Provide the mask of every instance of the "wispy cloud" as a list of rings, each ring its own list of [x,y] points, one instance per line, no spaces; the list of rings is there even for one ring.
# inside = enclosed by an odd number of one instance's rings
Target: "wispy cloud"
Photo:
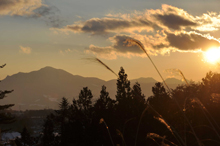
[[[149,30],[155,27],[157,27],[157,25],[146,19],[141,19],[137,20],[133,19],[128,20],[116,18],[101,18],[103,19],[97,18],[93,18],[84,22],[77,22],[77,23],[72,25],[68,25],[60,30],[63,31],[71,31],[77,33],[83,33],[100,34],[104,34],[112,32],[123,32],[132,31],[133,29],[142,28],[143,26],[143,29],[149,29]]]
[[[37,9],[38,8],[39,8],[43,5],[41,0],[1,0],[0,3],[0,15],[17,15],[21,16],[25,15],[29,16],[27,15],[33,15],[34,13],[33,11]]]
[[[31,54],[32,49],[30,47],[26,47],[20,46],[19,52],[22,53],[27,54]]]
[[[48,6],[44,5],[39,8],[35,10],[34,9],[34,14],[28,17],[37,18],[41,18],[45,21],[47,25],[54,28],[58,28],[62,26],[63,22],[65,22],[65,20],[61,18],[61,16],[57,14],[61,12],[60,11],[57,7],[53,6]]]
[[[42,3],[42,0],[0,0],[0,15],[20,16],[24,17],[33,18],[42,18],[46,23],[48,25],[51,27],[53,27],[57,28],[61,26],[64,21],[60,16],[55,13],[59,12],[59,9],[53,6],[49,6]]]
[[[72,53],[74,51],[70,49],[62,49],[64,50],[60,50],[59,53],[63,55],[67,54],[68,53]]]

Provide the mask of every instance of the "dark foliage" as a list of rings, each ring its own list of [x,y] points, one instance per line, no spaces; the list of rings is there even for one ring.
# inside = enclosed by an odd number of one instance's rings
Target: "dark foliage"
[[[176,89],[172,89],[171,93],[167,92],[162,83],[157,83],[152,88],[153,95],[146,99],[142,92],[141,87],[139,83],[135,83],[131,89],[130,82],[127,78],[127,75],[122,67],[118,75],[116,100],[110,98],[105,86],[102,86],[98,100],[93,105],[92,102],[93,94],[86,86],[80,91],[78,99],[73,99],[71,105],[65,97],[60,104],[60,109],[52,116],[48,116],[44,125],[44,134],[42,144],[50,146],[50,145],[69,146],[67,145],[85,146],[90,145],[99,146],[122,145],[120,146],[165,145],[199,145],[190,127],[191,125],[202,145],[219,145],[220,141],[219,135],[220,131],[219,125],[220,123],[219,113],[220,109],[220,74],[209,72],[201,83],[191,83],[187,85],[179,85]],[[59,135],[55,138],[52,132],[59,132]],[[182,111],[180,111],[176,103],[176,100],[178,102]],[[187,122],[184,115],[188,118],[189,122]]]
[[[8,124],[14,122],[15,119],[14,116],[13,117],[8,109],[13,106],[15,105],[13,104],[7,104],[5,105],[0,105],[0,125],[4,124]],[[14,91],[12,90],[6,90],[4,91],[0,90],[0,99],[4,99],[6,96],[6,95],[11,93],[12,92]],[[1,68],[2,68],[6,66],[6,64],[5,64],[1,66],[0,67]],[[8,129],[6,129],[1,129],[1,131],[4,131]]]

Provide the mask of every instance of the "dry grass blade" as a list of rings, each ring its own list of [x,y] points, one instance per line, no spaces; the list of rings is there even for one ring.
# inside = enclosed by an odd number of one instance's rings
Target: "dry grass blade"
[[[138,41],[133,39],[127,39],[126,41],[130,43],[132,44],[130,45],[134,44],[140,47],[146,54],[151,62],[155,68],[157,72],[161,78],[164,84],[168,90],[171,95],[171,91],[170,89],[163,78],[156,66],[152,60],[147,52],[144,48],[144,47],[141,42]],[[182,110],[178,102],[175,98],[173,98],[176,103],[176,104],[178,107],[180,111],[180,113],[181,111],[183,115],[190,127],[197,141],[199,146],[200,146],[202,145],[193,128],[189,120],[186,116],[184,112]]]
[[[169,131],[173,134],[174,134],[170,126],[166,123],[164,119],[159,117],[153,117],[156,119],[166,126]]]
[[[218,124],[217,123],[206,108],[202,103],[197,97],[194,97],[194,98],[196,102],[200,107],[203,113],[211,126],[215,132],[216,134],[219,138],[220,140],[220,136],[216,129],[206,114],[207,113],[208,114],[217,126],[219,128]],[[189,85],[183,73],[179,70],[179,72],[183,78],[187,85],[188,87]],[[184,111],[185,109],[185,101],[184,103]],[[205,110],[206,112],[206,113],[204,112]]]
[[[182,77],[187,85],[189,86],[189,85],[186,79],[181,70],[178,69],[179,72]]]
[[[123,142],[123,146],[127,146],[126,145],[123,134],[122,134],[120,130],[116,129],[117,134],[122,138]]]
[[[150,108],[157,114],[158,118],[159,118],[165,122],[163,123],[166,123],[170,128],[171,130],[171,125],[170,127],[169,125],[166,121],[162,116],[163,115],[161,115],[149,104],[147,104],[147,106],[142,113],[139,121],[136,134],[135,141],[135,146],[137,145],[137,139],[140,126],[140,124],[144,115],[148,108]],[[170,131],[174,131],[176,134],[176,135],[172,132],[171,132],[175,138],[179,143],[180,146],[183,144],[184,146],[184,143],[180,136],[172,126],[172,129],[174,129]],[[152,140],[154,140],[156,142],[153,138]],[[177,135],[177,138],[176,136]]]
[[[6,66],[6,64],[5,64],[1,66],[0,67],[1,68],[2,68]]]
[[[156,66],[152,60],[150,56],[144,48],[144,47],[141,42],[140,42],[136,40],[130,39],[125,40],[130,43],[131,46],[132,44],[135,45],[139,46],[141,50],[145,51],[144,52],[147,56],[153,65],[157,72],[161,78],[164,84],[169,91],[170,92],[171,92],[170,88],[169,88],[164,79],[160,73]]]
[[[109,129],[104,119],[102,118],[101,118],[99,123],[101,124],[104,123],[109,135],[110,139],[112,143],[112,146],[114,146],[114,143],[112,139],[111,135],[109,131]]]
[[[166,141],[173,145],[177,146],[179,146],[174,143],[166,139],[166,138],[164,135],[163,137],[155,133],[148,133],[147,136],[147,138],[152,138],[150,139],[155,138],[162,139],[163,146],[164,145],[166,145],[163,141]]]
[[[110,71],[118,77],[118,75],[110,68],[104,63],[99,59],[97,58],[95,58],[96,60],[97,61]]]

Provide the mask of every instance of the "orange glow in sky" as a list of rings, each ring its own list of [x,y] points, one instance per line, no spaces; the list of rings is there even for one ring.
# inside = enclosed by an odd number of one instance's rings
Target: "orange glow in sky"
[[[208,51],[204,52],[204,56],[206,61],[210,63],[214,64],[220,61],[220,47],[218,48],[210,48]]]

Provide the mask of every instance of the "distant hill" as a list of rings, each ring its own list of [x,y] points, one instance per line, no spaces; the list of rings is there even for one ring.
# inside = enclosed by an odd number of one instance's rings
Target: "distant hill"
[[[89,77],[84,77],[77,75],[73,75],[63,70],[50,67],[46,67],[37,71],[33,71],[29,73],[18,73],[11,76],[7,76],[0,84],[0,90],[9,90],[13,89],[14,91],[1,101],[1,104],[12,103],[16,104],[12,109],[20,110],[33,109],[58,108],[58,104],[62,97],[67,97],[71,103],[73,98],[77,98],[79,93],[82,88],[87,86],[92,92],[94,96],[93,100],[97,100],[101,89],[101,86],[104,85],[107,87],[107,91],[110,93],[110,97],[115,99],[116,89],[116,84],[117,80],[105,81],[97,78]],[[154,85],[157,81],[152,78],[139,78],[131,80],[131,86],[133,86],[135,82],[139,82],[141,85],[142,91],[148,98],[152,94],[151,90]],[[177,79],[173,78],[171,79],[167,79],[167,83],[172,85],[170,87],[175,87],[183,82]]]
[[[182,84],[183,82],[182,81],[175,78],[168,78],[165,80],[167,84]]]

